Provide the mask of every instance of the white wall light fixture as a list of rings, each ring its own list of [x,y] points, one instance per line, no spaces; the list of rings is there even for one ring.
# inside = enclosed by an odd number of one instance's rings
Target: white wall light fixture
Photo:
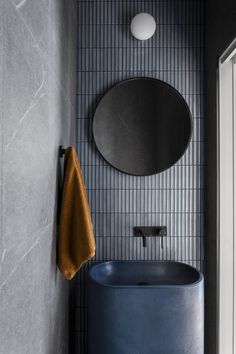
[[[146,13],[143,12],[138,14],[132,19],[131,24],[131,32],[134,37],[139,40],[146,40],[152,37],[154,34],[156,30],[156,22],[154,18],[150,14]]]

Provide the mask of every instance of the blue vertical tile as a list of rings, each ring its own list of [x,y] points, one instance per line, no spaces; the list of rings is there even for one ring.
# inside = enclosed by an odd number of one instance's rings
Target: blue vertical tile
[[[77,333],[77,353],[86,354],[87,350],[87,296],[86,279],[89,268],[96,262],[119,259],[135,260],[148,259],[154,260],[165,259],[183,261],[202,270],[204,259],[203,234],[204,212],[203,198],[204,186],[204,98],[203,85],[204,25],[203,0],[196,1],[174,0],[163,1],[149,0],[78,0],[78,56],[77,60],[78,80],[78,152],[88,193],[97,243],[96,258],[84,266],[77,279],[76,304],[79,308],[75,332]],[[193,116],[193,138],[185,154],[176,165],[160,174],[149,177],[126,176],[107,164],[96,149],[92,135],[92,118],[97,105],[103,94],[120,81],[137,76],[147,76],[161,79],[169,83],[184,95]],[[150,12],[157,20],[157,30],[153,38],[145,42],[140,42],[133,38],[129,29],[131,18],[140,11]],[[133,226],[142,225],[167,225],[168,233],[162,250],[158,239],[152,238],[148,241],[148,249],[143,249],[141,239],[133,237]]]

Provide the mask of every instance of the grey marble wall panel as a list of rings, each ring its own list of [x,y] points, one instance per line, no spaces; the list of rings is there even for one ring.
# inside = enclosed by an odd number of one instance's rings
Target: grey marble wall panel
[[[0,61],[1,103],[0,129],[1,133],[1,237],[0,318],[0,353],[19,354],[34,353],[41,354],[68,353],[68,284],[61,276],[56,267],[57,208],[59,174],[61,169],[58,157],[58,149],[60,144],[67,146],[75,143],[75,112],[76,28],[76,2],[72,0],[46,0],[42,1],[10,0],[2,0],[1,5],[1,57]]]
[[[77,66],[78,76],[78,109],[77,113],[78,129],[78,151],[87,187],[96,237],[97,251],[94,260],[84,267],[75,282],[73,298],[74,310],[77,307],[74,330],[75,345],[72,352],[86,354],[87,350],[87,292],[86,281],[87,271],[93,263],[114,259],[139,260],[176,260],[188,263],[203,270],[204,260],[204,234],[203,230],[204,216],[203,194],[204,190],[204,95],[203,87],[204,63],[204,0],[171,0],[164,1],[146,0],[78,0],[78,62]],[[120,81],[137,76],[144,76],[158,78],[167,82],[173,86],[183,95],[189,106],[193,117],[193,136],[187,151],[174,167],[157,175],[148,177],[136,177],[123,174],[108,165],[96,149],[92,135],[92,119],[97,104],[106,91]],[[148,12],[157,19],[157,31],[151,39],[143,42],[135,40],[130,33],[130,21],[137,12]],[[155,239],[148,240],[148,247],[144,250],[141,240],[133,237],[133,225],[167,225],[168,233],[161,249],[160,241]]]
[[[2,238],[1,236],[3,232],[2,231],[2,187],[3,189],[2,180],[2,173],[3,167],[2,165],[3,161],[2,157],[3,145],[3,82],[4,81],[0,80],[0,250],[2,250]],[[3,23],[4,22],[0,21],[0,52],[3,53]],[[0,55],[0,78],[4,77],[3,76],[3,55]],[[0,14],[2,13],[3,9],[3,4],[1,1],[0,6]],[[1,265],[0,267],[0,272],[1,270]]]

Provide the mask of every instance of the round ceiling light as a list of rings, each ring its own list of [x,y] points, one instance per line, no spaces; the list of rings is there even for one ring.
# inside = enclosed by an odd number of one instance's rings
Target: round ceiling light
[[[139,13],[132,19],[131,24],[131,31],[134,37],[139,40],[146,40],[152,37],[154,34],[156,30],[156,22],[154,18],[150,14],[146,13]]]

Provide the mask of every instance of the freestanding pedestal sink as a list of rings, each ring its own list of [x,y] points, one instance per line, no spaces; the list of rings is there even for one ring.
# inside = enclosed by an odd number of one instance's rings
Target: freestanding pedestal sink
[[[204,354],[204,294],[203,275],[195,269],[185,264],[176,262],[122,261],[111,261],[94,266],[89,272],[89,315],[88,320],[89,338],[89,354]]]

